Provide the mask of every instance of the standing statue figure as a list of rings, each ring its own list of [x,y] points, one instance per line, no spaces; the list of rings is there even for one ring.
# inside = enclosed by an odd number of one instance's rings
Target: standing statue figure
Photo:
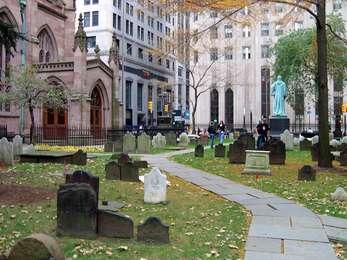
[[[287,96],[287,89],[286,85],[282,80],[282,78],[279,74],[276,81],[272,84],[271,89],[271,94],[274,98],[273,105],[273,116],[276,117],[285,117],[287,116],[285,110],[285,100]]]

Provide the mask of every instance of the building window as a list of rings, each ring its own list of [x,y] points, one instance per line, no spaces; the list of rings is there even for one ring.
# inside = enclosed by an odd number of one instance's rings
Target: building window
[[[152,101],[153,97],[152,98],[153,94],[153,87],[149,85],[148,88],[148,101]]]
[[[127,3],[126,4],[126,13],[131,16],[133,16],[133,10],[134,8],[131,4]]]
[[[270,49],[269,45],[262,45],[261,48],[261,58],[270,58]]]
[[[169,69],[170,69],[170,60],[166,59],[166,68]]]
[[[210,94],[210,121],[218,120],[217,121],[218,123],[219,119],[219,95],[217,90],[215,89],[213,89]]]
[[[154,45],[154,34],[152,32],[148,31],[147,36],[148,40],[148,44],[150,45]]]
[[[151,64],[153,61],[153,54],[152,53],[148,53],[148,60]]]
[[[178,84],[178,105],[181,106],[182,104],[182,84]]]
[[[275,26],[275,36],[279,36],[283,34],[283,25],[279,23],[278,22]]]
[[[133,22],[132,22],[128,20],[126,20],[126,34],[133,36]]]
[[[143,49],[142,48],[138,48],[138,57],[139,59],[143,59],[144,58]]]
[[[210,60],[213,61],[217,61],[218,59],[218,49],[216,48],[211,48],[210,51]]]
[[[194,13],[193,15],[193,19],[194,21],[198,21],[199,16],[198,13]]]
[[[183,73],[183,68],[179,66],[178,69],[178,76],[181,77],[182,77]]]
[[[160,57],[158,60],[158,65],[162,65],[162,59]]]
[[[126,108],[129,109],[131,108],[131,95],[132,89],[131,91],[132,85],[132,81],[126,81]]]
[[[250,13],[250,11],[248,7],[247,6],[245,7],[241,10],[241,14],[245,15],[249,15]]]
[[[44,29],[38,34],[39,46],[40,50],[39,55],[39,62],[42,63],[44,62],[47,63],[55,59],[54,54],[56,51],[54,48],[53,42],[51,38],[46,29]]]
[[[342,9],[342,0],[333,0],[333,10],[336,11]]]
[[[233,26],[229,24],[225,25],[224,28],[225,38],[232,38],[233,34]]]
[[[243,59],[247,60],[250,59],[251,59],[251,48],[249,46],[245,46],[243,47],[242,48],[242,55]]]
[[[85,12],[84,15],[84,27],[90,27],[90,13],[89,12]]]
[[[198,63],[199,59],[199,55],[198,51],[194,51],[194,63]]]
[[[143,109],[143,85],[142,83],[138,83],[137,86],[137,109],[138,111],[142,111]]]
[[[126,52],[127,50],[127,55],[132,56],[132,44],[128,43],[127,44],[127,48]]]
[[[228,88],[226,92],[225,93],[225,122],[226,126],[230,129],[233,127],[234,119],[233,113],[234,111],[234,102],[233,98],[234,98],[232,89]]]
[[[226,47],[225,50],[225,60],[232,60],[233,58],[233,51],[232,47]]]
[[[216,26],[212,26],[210,29],[210,39],[217,39],[218,37],[218,27]]]
[[[92,26],[98,26],[99,24],[99,12],[97,11],[93,11],[92,14]]]
[[[93,0],[93,4],[98,4],[99,2],[99,0]]]
[[[144,12],[140,10],[138,10],[137,13],[137,19],[143,23],[144,21]]]
[[[261,115],[264,116],[268,117],[270,113],[270,69],[268,68],[262,68],[261,71]]]
[[[275,12],[278,13],[282,13],[284,10],[283,5],[278,3],[277,3],[275,7]]]
[[[90,0],[84,0],[84,5],[90,5]]]
[[[242,32],[243,37],[245,37],[246,38],[251,36],[250,26],[247,25],[243,27]]]
[[[96,36],[89,36],[91,37],[87,37],[87,48],[95,48],[96,46]]]
[[[115,28],[116,30],[117,26],[117,14],[113,13],[113,28]]]
[[[261,23],[261,36],[269,36],[269,23]]]
[[[215,11],[211,11],[210,13],[210,17],[213,18],[214,18],[218,17],[218,13]]]
[[[294,30],[298,30],[303,29],[303,21],[295,21],[294,24]]]
[[[121,19],[122,21],[121,16],[118,15],[117,18],[117,29],[120,30],[121,30]]]

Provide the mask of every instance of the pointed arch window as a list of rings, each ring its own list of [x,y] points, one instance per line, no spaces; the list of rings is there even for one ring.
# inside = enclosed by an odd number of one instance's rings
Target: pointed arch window
[[[56,51],[54,42],[52,38],[48,32],[46,28],[42,29],[38,36],[39,42],[39,50],[40,48],[39,57],[39,62],[42,63],[47,63],[52,61],[55,59],[54,54]]]
[[[228,88],[225,93],[225,124],[226,124],[228,128],[232,128],[234,122],[234,118],[233,114],[234,110],[234,96],[233,92],[231,88]]]
[[[210,94],[210,119],[211,121],[215,120],[219,121],[219,94],[217,90],[218,89],[213,89]]]

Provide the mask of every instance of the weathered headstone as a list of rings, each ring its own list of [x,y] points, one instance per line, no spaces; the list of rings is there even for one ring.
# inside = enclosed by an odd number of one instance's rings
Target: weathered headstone
[[[132,238],[133,236],[133,231],[134,227],[133,220],[128,216],[121,213],[108,210],[98,210],[98,234],[102,236],[118,238]]]
[[[315,181],[316,179],[316,170],[312,168],[313,167],[309,165],[305,165],[300,169],[298,171],[298,180],[301,181]]]
[[[335,201],[347,201],[347,193],[342,187],[338,187],[333,194],[332,192],[331,195],[331,199]]]
[[[133,162],[129,162],[122,165],[121,166],[121,179],[122,181],[137,182],[139,181],[139,168],[135,166]]]
[[[146,133],[142,133],[137,139],[137,152],[140,153],[149,153],[151,149],[151,142],[150,135],[149,137]]]
[[[8,142],[7,138],[3,137],[0,141],[0,161],[2,161],[5,165],[9,165],[12,166],[14,162],[13,149],[13,144],[10,142]]]
[[[342,143],[343,143],[347,144],[347,136],[344,136],[342,139]]]
[[[189,142],[189,138],[187,134],[185,133],[181,133],[179,137],[179,145],[184,147],[188,146]]]
[[[158,168],[154,168],[150,173],[144,175],[144,202],[147,203],[152,203],[154,204],[164,202],[166,201],[166,191],[167,179],[166,175],[162,174]]]
[[[127,163],[132,161],[128,154],[124,153],[121,153],[118,158],[118,162],[120,166],[121,165],[127,164]]]
[[[336,149],[340,144],[341,146],[341,142],[337,141],[339,140],[334,139],[330,141],[329,144],[329,145],[333,147],[333,149]]]
[[[82,150],[78,150],[75,154],[73,154],[70,160],[71,165],[72,164],[79,165],[86,165],[87,163],[87,153],[83,152]]]
[[[311,140],[312,144],[313,145],[317,143],[319,143],[319,137],[320,136],[316,135],[314,136],[313,136]]]
[[[60,186],[57,196],[57,234],[60,235],[76,236],[81,237],[95,237],[97,230],[97,205],[98,207],[97,195],[94,189],[88,183],[68,183]]]
[[[318,161],[319,155],[319,143],[316,143],[312,145],[311,150],[311,157],[312,161]]]
[[[334,134],[333,133],[329,133],[329,141],[333,140],[334,136]]]
[[[270,164],[278,164],[282,165],[285,164],[286,156],[286,151],[284,142],[275,139],[269,142],[268,142],[264,145],[263,150],[271,151],[270,152]]]
[[[132,133],[128,133],[124,135],[123,140],[123,152],[126,153],[132,153],[136,152],[136,138]]]
[[[228,152],[229,158],[229,162],[232,163],[240,164],[245,163],[246,157],[246,149],[244,145],[241,141],[237,139],[234,143],[229,145],[229,154]]]
[[[299,138],[295,137],[294,138],[294,143],[293,141],[294,145],[295,146],[299,146],[300,142]]]
[[[104,177],[108,180],[120,180],[121,178],[121,170],[119,164],[115,161],[111,161],[107,163],[105,167],[106,176]]]
[[[195,157],[204,157],[204,147],[200,144],[199,144],[195,147],[195,151],[194,153]]]
[[[165,243],[169,243],[169,226],[162,223],[160,219],[156,217],[150,217],[146,219],[146,220],[143,224],[139,225],[138,224],[137,233],[137,240],[139,241],[150,242]]]
[[[294,144],[294,139],[293,134],[288,131],[290,130],[285,130],[280,136],[280,140],[285,143],[285,146],[286,150],[293,150]]]
[[[246,133],[243,134],[242,133],[238,139],[239,141],[243,143],[243,144],[247,151],[248,150],[254,150],[255,148],[255,140],[252,134]]]
[[[340,165],[343,166],[347,166],[347,149],[344,149],[344,150],[340,152]]]
[[[45,234],[33,234],[20,240],[15,244],[11,250],[7,259],[10,260],[23,260],[27,259],[38,260],[50,259],[59,260],[64,260],[65,258],[63,252],[58,243],[54,238]]]
[[[166,144],[170,146],[176,146],[177,144],[177,137],[175,132],[170,131],[170,133],[169,131],[166,135],[165,133],[166,140]]]
[[[225,156],[226,151],[226,147],[222,144],[218,144],[215,148],[215,157],[219,157],[224,158]]]
[[[166,140],[165,136],[164,136],[160,133],[156,133],[158,134],[154,136],[152,140],[152,146],[155,148],[164,148],[166,144]]]
[[[271,175],[270,164],[270,158],[269,160],[270,151],[249,150],[246,150],[246,159],[245,168],[242,174],[259,175]]]
[[[123,137],[121,133],[117,133],[115,137],[114,135],[114,140],[109,140],[105,142],[104,148],[104,152],[122,152],[123,150]]]
[[[23,152],[23,138],[21,136],[17,135],[13,138],[12,144],[13,142],[13,154],[15,159],[18,159],[19,157]]]
[[[310,140],[309,142],[309,140],[305,138],[304,140],[300,141],[300,150],[305,151],[310,151],[311,149],[312,144]]]
[[[74,174],[67,174],[66,177],[66,183],[85,183],[90,185],[94,190],[96,194],[97,199],[98,199],[99,191],[99,177],[95,176],[94,177],[91,173],[84,171],[78,170],[74,172],[72,173]]]

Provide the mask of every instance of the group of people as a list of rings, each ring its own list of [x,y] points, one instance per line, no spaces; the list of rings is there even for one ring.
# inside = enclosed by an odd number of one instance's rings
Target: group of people
[[[217,120],[215,120],[210,123],[210,124],[207,131],[211,140],[211,148],[215,147],[214,146],[214,141],[216,136],[220,137],[219,138],[219,143],[223,144],[226,132],[226,127],[224,122],[222,121],[221,120],[219,124],[217,124]]]
[[[269,130],[270,130],[269,126],[266,121],[266,118],[263,118],[258,124],[256,127],[256,132],[258,136],[257,141],[257,148],[258,150],[263,148],[263,147],[268,140],[269,138],[268,133],[269,135]]]

